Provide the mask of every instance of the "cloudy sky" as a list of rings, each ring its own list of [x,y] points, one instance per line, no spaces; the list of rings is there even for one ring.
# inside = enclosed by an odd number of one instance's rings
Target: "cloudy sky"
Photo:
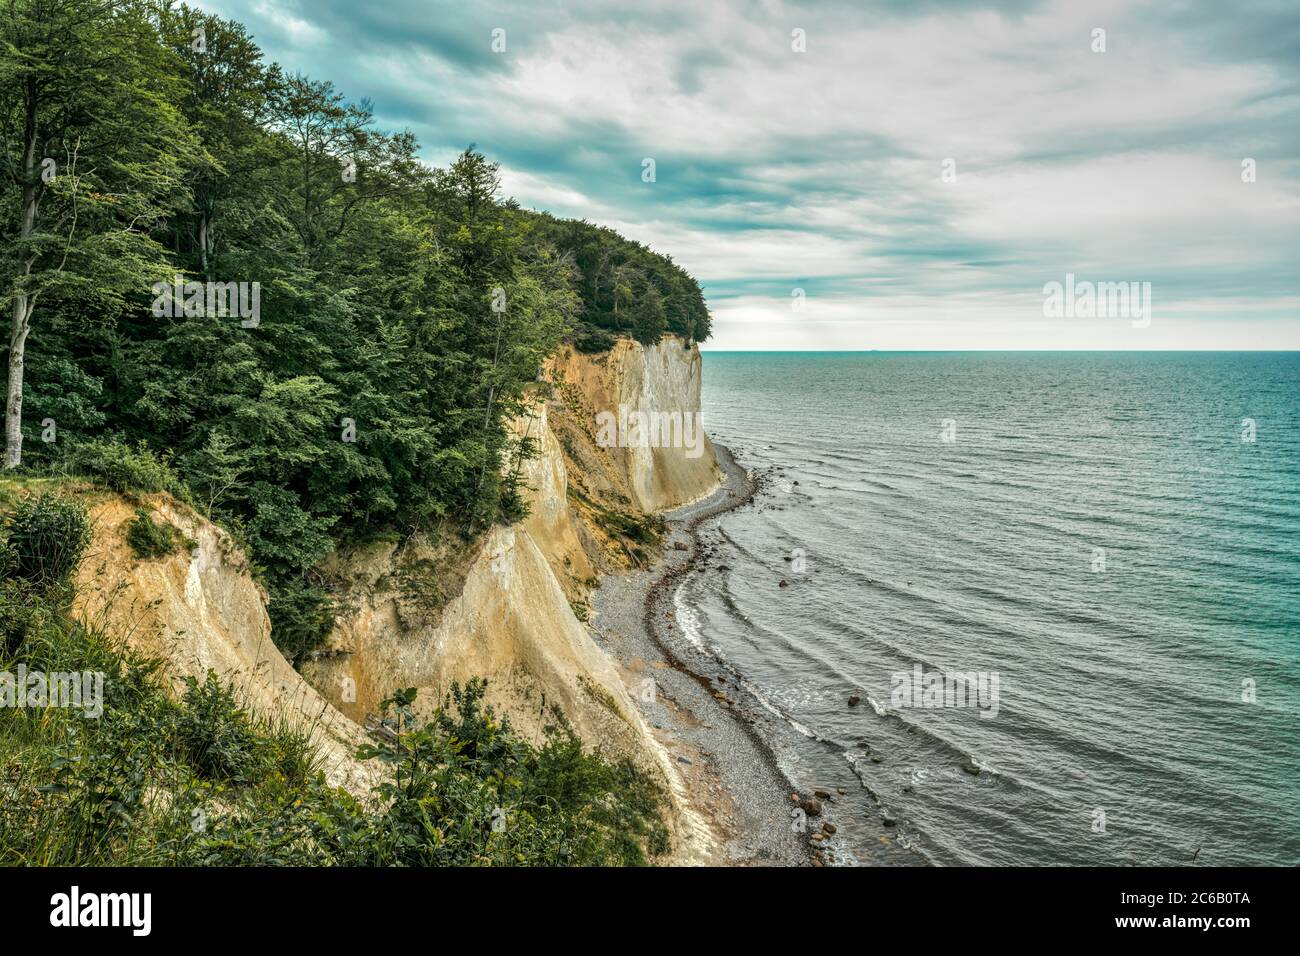
[[[505,190],[526,206],[606,224],[671,256],[700,281],[715,318],[714,349],[1300,348],[1300,5],[1293,0],[1250,2],[978,2],[825,0],[806,4],[735,0],[444,2],[407,0],[205,0],[200,6],[246,24],[268,56],[288,69],[331,81],[349,98],[370,97],[383,126],[416,131],[428,162],[442,164],[472,142],[502,165]],[[1044,285],[1071,274],[1081,281],[1151,283],[1151,323],[1120,317],[1044,317]],[[655,182],[642,181],[646,158],[655,162]],[[495,30],[504,30],[505,50],[493,52]],[[1254,160],[1254,182],[1244,182],[1244,161]]]

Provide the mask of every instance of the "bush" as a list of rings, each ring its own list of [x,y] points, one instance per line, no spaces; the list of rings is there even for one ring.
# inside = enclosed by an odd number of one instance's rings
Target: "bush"
[[[86,511],[83,505],[72,499],[52,492],[22,499],[6,519],[6,543],[4,561],[9,567],[8,575],[28,582],[41,593],[66,583],[75,571],[92,537]]]
[[[175,730],[177,744],[189,763],[202,778],[248,783],[258,776],[259,759],[257,752],[260,741],[253,722],[236,701],[232,690],[219,681],[214,672],[209,671],[202,685],[193,677],[186,677],[186,688]]]
[[[59,608],[37,599],[32,603],[39,619],[21,652],[27,668],[46,672],[87,671],[103,673],[103,712],[99,719],[86,719],[78,708],[0,708],[0,865],[318,865],[343,862],[350,832],[364,829],[365,816],[354,798],[327,786],[316,768],[306,732],[250,715],[237,704],[234,692],[211,675],[204,682],[192,681],[180,700],[164,691],[158,662],[140,657],[106,632],[71,618]],[[314,827],[327,825],[331,850],[313,838]]]
[[[0,538],[0,580],[8,579],[15,574],[18,564],[18,554],[12,545],[5,538]]]
[[[136,556],[143,559],[160,558],[174,553],[188,542],[178,529],[165,521],[154,521],[150,508],[136,508],[136,516],[129,524],[126,536],[127,542]]]
[[[376,823],[359,864],[413,866],[460,865],[600,866],[643,865],[668,848],[668,833],[660,815],[662,788],[629,761],[611,762],[587,750],[557,712],[541,749],[533,746],[483,704],[486,682],[475,679],[464,687],[455,684],[430,722],[414,730],[414,689],[404,690],[384,703],[385,724],[395,733],[392,741],[360,749],[362,758],[378,758],[390,765],[391,779],[377,789],[386,806]]]
[[[578,351],[587,354],[594,354],[608,351],[616,344],[618,337],[612,332],[590,324],[583,323],[574,331],[573,342]]]
[[[333,627],[335,619],[333,600],[324,589],[299,578],[288,578],[265,580],[269,597],[268,614],[271,622],[273,643],[292,662],[298,661],[325,641]]]
[[[593,510],[594,518],[601,529],[612,538],[618,541],[635,564],[640,565],[650,560],[652,550],[660,546],[666,527],[662,517],[655,514],[639,514],[617,511],[596,506]]]
[[[154,493],[167,491],[184,500],[189,500],[189,494],[172,468],[169,455],[158,456],[141,441],[134,448],[116,441],[97,440],[73,446],[67,454],[64,465],[72,472],[86,476],[120,493]]]
[[[30,583],[21,579],[0,577],[0,650],[7,656],[16,652],[25,642],[29,633],[40,624],[41,605]]]
[[[164,691],[158,662],[140,658],[107,632],[70,617],[60,605],[35,597],[32,632],[21,651],[29,670],[100,672],[103,676],[103,715],[89,720],[75,708],[0,708],[0,865],[120,866],[639,865],[668,849],[668,833],[661,816],[662,792],[657,783],[628,761],[613,762],[587,750],[561,719],[536,747],[483,704],[484,681],[454,688],[431,720],[417,727],[413,712],[415,690],[401,691],[384,705],[387,733],[378,746],[363,747],[359,757],[383,760],[385,774],[370,807],[324,780],[306,728],[264,720],[241,707],[236,692],[210,672],[204,681],[190,679],[179,700]]]

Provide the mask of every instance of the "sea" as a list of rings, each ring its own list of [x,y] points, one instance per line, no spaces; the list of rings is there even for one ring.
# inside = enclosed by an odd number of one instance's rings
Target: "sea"
[[[772,716],[769,744],[796,787],[830,791],[844,859],[865,864],[881,861],[883,845],[936,865],[1295,865],[1300,863],[1300,353],[1108,352],[705,352],[702,406],[706,427],[762,484],[753,503],[709,520],[702,530],[715,555],[706,569],[685,576],[675,596],[679,625],[749,685]]]

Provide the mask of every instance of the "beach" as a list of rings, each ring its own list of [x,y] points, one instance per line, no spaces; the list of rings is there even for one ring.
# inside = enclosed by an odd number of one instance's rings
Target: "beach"
[[[718,842],[705,862],[715,865],[829,865],[858,862],[834,835],[844,825],[839,811],[845,788],[815,784],[801,791],[790,779],[769,743],[774,733],[790,730],[725,663],[693,640],[679,622],[673,599],[684,575],[717,567],[715,548],[706,540],[710,519],[737,508],[751,506],[764,481],[737,463],[727,447],[716,446],[725,479],[712,495],[664,514],[667,526],[662,557],[650,568],[605,577],[592,599],[593,633],[599,645],[617,662],[633,688],[642,688],[647,677],[654,681],[654,694],[633,694],[659,742],[677,765],[690,804],[710,825]]]
[[[721,446],[717,453],[727,478],[711,496],[664,514],[669,532],[664,536],[662,557],[650,568],[606,575],[592,598],[592,630],[598,644],[611,655],[636,689],[649,677],[654,683],[653,701],[645,693],[633,694],[656,737],[676,764],[692,807],[708,821],[719,843],[712,850],[710,864],[805,865],[810,861],[807,846],[791,828],[791,790],[774,759],[746,721],[752,708],[712,657],[687,644],[672,618],[671,595],[679,578],[703,558],[696,533],[701,521],[750,502],[756,484]]]

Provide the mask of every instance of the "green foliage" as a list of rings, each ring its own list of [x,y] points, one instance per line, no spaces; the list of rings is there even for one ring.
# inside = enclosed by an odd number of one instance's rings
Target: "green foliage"
[[[76,569],[91,539],[91,531],[84,506],[74,499],[55,493],[45,493],[21,499],[4,521],[5,548],[0,560],[9,567],[5,576],[24,580],[39,592],[45,592],[66,584]]]
[[[42,349],[44,337],[28,347],[26,357],[27,366],[24,405],[24,463],[28,468],[56,469],[60,463],[60,453],[66,445],[61,436],[98,433],[104,426],[107,417],[98,409],[103,397],[103,382],[89,374],[65,353],[48,354]],[[53,442],[42,441],[45,422],[54,423]]]
[[[274,641],[292,658],[311,653],[331,626],[329,600],[313,571],[338,543],[391,530],[403,535],[451,523],[471,538],[493,523],[517,521],[524,513],[517,462],[531,450],[513,443],[510,423],[528,401],[545,357],[567,339],[586,349],[608,348],[619,334],[654,342],[665,331],[693,339],[708,336],[708,315],[697,283],[665,258],[602,228],[526,211],[500,196],[499,167],[472,146],[440,170],[423,165],[410,132],[379,129],[369,104],[315,78],[288,74],[268,62],[242,25],[189,7],[72,0],[40,5],[19,0],[14,17],[0,21],[0,64],[0,127],[16,134],[0,138],[0,306],[28,294],[35,307],[24,387],[28,463],[50,471],[81,474],[122,493],[170,490],[238,532],[270,594]],[[260,306],[256,328],[228,316],[157,313],[153,283],[181,280],[258,283]],[[81,142],[81,160],[48,184],[24,164],[26,81],[33,72],[61,77],[38,104],[37,156],[65,157]],[[33,441],[46,417],[58,424],[56,442]],[[36,231],[25,230],[21,211],[38,211]],[[201,55],[190,44],[200,26],[208,44]]]
[[[296,662],[316,648],[326,639],[334,624],[335,618],[331,599],[324,588],[301,577],[272,579],[268,612],[277,646],[289,661]]]
[[[705,341],[711,334],[710,317],[698,283],[668,258],[609,229],[583,221],[557,219],[541,212],[537,216],[536,234],[572,260],[582,305],[580,320],[573,341],[582,352],[599,352],[609,347],[610,333],[628,335],[647,345],[656,342],[667,332],[689,341]]]
[[[135,518],[128,524],[126,536],[127,542],[135,555],[143,559],[152,559],[164,557],[180,550],[187,543],[184,535],[170,523],[154,520],[151,508],[137,508]]]
[[[385,706],[387,737],[360,755],[380,762],[386,772],[370,806],[325,783],[306,727],[268,721],[242,707],[236,690],[210,674],[202,681],[190,679],[180,700],[163,691],[157,663],[129,652],[116,637],[68,617],[58,606],[43,604],[20,657],[0,657],[0,667],[63,672],[89,671],[103,674],[102,714],[96,719],[66,708],[3,708],[0,717],[0,864],[87,866],[153,865],[296,866],[355,865],[638,865],[668,849],[660,788],[633,765],[593,755],[566,727],[551,728],[541,748],[526,742],[482,704],[483,682],[455,688],[429,722],[416,726],[413,690],[400,692]]]
[[[618,337],[613,332],[584,322],[577,329],[574,334],[573,343],[578,350],[586,354],[598,354],[609,350],[617,343]]]
[[[661,515],[623,512],[603,507],[588,501],[587,504],[598,526],[613,539],[619,542],[634,564],[640,565],[649,560],[653,551],[658,549],[667,528]]]
[[[141,439],[133,446],[111,440],[93,440],[72,446],[63,460],[64,469],[74,474],[89,478],[119,493],[145,493],[170,492],[183,499],[189,496],[172,468],[170,454],[165,451],[156,453]]]
[[[23,418],[27,463],[54,474],[77,474],[122,494],[170,493],[195,504],[236,531],[269,593],[274,639],[292,660],[311,653],[333,626],[332,602],[314,570],[342,539],[452,527],[469,539],[491,523],[524,517],[519,464],[533,449],[512,437],[511,421],[528,403],[544,359],[562,340],[605,349],[617,335],[707,337],[709,320],[698,285],[668,259],[588,223],[562,222],[501,199],[499,167],[471,146],[444,170],[424,167],[410,132],[377,129],[370,104],[266,62],[243,26],[190,7],[100,0],[14,1],[0,20],[0,305],[12,322],[0,350],[24,349]],[[569,729],[553,727],[543,747],[532,747],[481,705],[482,685],[457,690],[424,728],[405,724],[371,754],[394,772],[378,814],[324,784],[300,730],[261,721],[214,679],[193,683],[179,702],[159,690],[155,665],[65,614],[69,579],[90,540],[84,510],[53,495],[20,500],[0,536],[0,652],[32,667],[105,673],[105,713],[96,721],[62,710],[0,712],[0,862],[61,864],[638,863],[664,846],[657,788],[634,768],[587,753]],[[260,320],[155,310],[155,282],[182,280],[258,283]],[[141,510],[127,532],[140,557],[164,556],[181,543],[176,531]],[[191,48],[195,28],[204,28],[206,53]],[[38,165],[46,156],[57,160],[52,179]],[[47,418],[58,434],[39,442]]]
[[[13,653],[24,644],[29,634],[40,627],[46,607],[39,593],[27,580],[0,574],[0,651],[6,654]],[[0,545],[0,560],[12,567],[12,552]]]
[[[333,544],[328,532],[335,519],[315,517],[303,508],[293,493],[265,482],[256,482],[250,490],[249,497],[253,512],[246,526],[247,537],[260,563],[283,571],[312,566],[332,550]]]
[[[182,756],[199,776],[205,779],[246,784],[258,783],[274,775],[296,784],[302,784],[312,776],[313,760],[309,738],[306,733],[287,726],[272,726],[254,719],[238,704],[232,686],[222,684],[210,670],[202,684],[192,677],[186,678],[186,689],[174,725],[175,739]]]
[[[9,346],[21,351],[33,330],[37,341],[57,328],[69,310],[92,317],[122,309],[170,267],[160,225],[188,203],[185,172],[203,151],[176,104],[185,92],[174,59],[160,41],[145,5],[104,0],[10,1],[0,19],[0,169],[0,307],[11,320]],[[10,440],[5,451],[9,465],[19,464],[20,443]],[[20,388],[23,363],[10,364],[11,388]],[[48,398],[58,393],[47,385],[40,390]],[[51,368],[62,364],[49,350]]]
[[[546,729],[546,741],[540,749],[523,740],[482,701],[487,684],[478,679],[463,687],[455,684],[432,720],[417,729],[413,713],[414,689],[401,691],[385,702],[385,722],[393,731],[392,741],[364,747],[361,756],[381,760],[392,768],[392,778],[378,790],[387,805],[369,845],[369,865],[452,865],[465,862],[481,865],[640,865],[667,849],[668,837],[659,813],[663,795],[658,786],[628,761],[613,763],[587,751],[571,729],[560,722]]]

